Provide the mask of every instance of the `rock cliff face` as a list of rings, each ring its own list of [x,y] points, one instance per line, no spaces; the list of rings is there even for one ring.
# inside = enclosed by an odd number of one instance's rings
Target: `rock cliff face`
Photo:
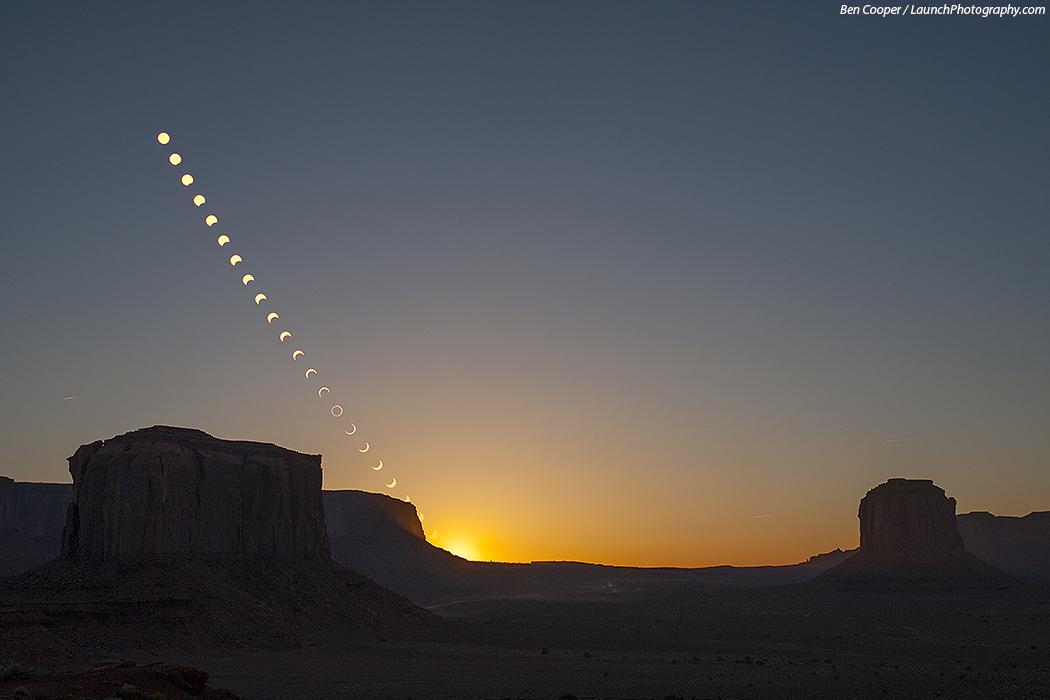
[[[929,480],[891,479],[867,492],[861,501],[859,511],[861,546],[856,553],[820,576],[818,580],[831,581],[863,587],[908,586],[943,588],[1003,586],[1009,582],[1007,576],[966,551],[956,521],[955,513],[956,501]]]
[[[432,601],[437,593],[446,591],[459,578],[467,575],[464,570],[465,561],[427,542],[414,505],[382,494],[352,490],[324,491],[324,504],[332,558],[341,565],[364,574],[382,585],[418,601]]]
[[[18,645],[18,656],[35,654],[55,658],[76,650],[115,651],[131,649],[286,648],[342,635],[354,629],[417,629],[439,625],[438,618],[370,580],[335,563],[329,557],[321,490],[321,459],[268,444],[221,440],[193,429],[153,427],[80,447],[69,460],[74,485],[63,537],[63,557],[0,582],[0,630],[0,640]]]
[[[415,505],[385,495],[357,490],[333,490],[323,492],[323,499],[330,542],[346,540],[381,540],[402,535],[419,540],[426,539]]]
[[[860,502],[859,512],[861,549],[873,552],[895,553],[903,550],[932,548],[938,550],[962,552],[965,548],[955,521],[956,500],[945,496],[944,490],[933,484],[932,480],[918,480],[895,478],[870,490]]]
[[[96,561],[151,559],[183,555],[215,555],[254,558],[291,557],[309,559],[327,558],[328,550],[321,494],[321,458],[262,443],[220,440],[198,430],[155,426],[80,447],[68,461],[74,484],[73,503],[69,506],[62,546],[63,557]]]
[[[34,567],[58,556],[66,510],[72,495],[72,485],[66,484],[21,483],[0,475],[0,576],[12,575]]]
[[[985,512],[976,512],[958,515],[957,522],[967,550],[984,561],[1024,579],[1044,583],[1050,582],[1050,511],[1031,513],[1023,517],[998,516]]]

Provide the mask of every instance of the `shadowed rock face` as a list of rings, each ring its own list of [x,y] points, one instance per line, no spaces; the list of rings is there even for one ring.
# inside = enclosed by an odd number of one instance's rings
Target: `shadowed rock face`
[[[0,628],[11,633],[0,637],[0,655],[60,658],[85,650],[247,648],[287,648],[332,638],[360,629],[419,629],[439,624],[437,618],[370,580],[335,563],[329,557],[321,490],[321,456],[301,454],[269,444],[220,440],[196,429],[153,427],[80,447],[69,460],[74,492],[63,537],[63,557],[0,582]]]
[[[930,548],[961,552],[965,550],[956,522],[956,500],[945,496],[945,491],[928,480],[917,480],[894,478],[867,492],[859,507],[861,549],[873,552],[894,553],[904,550]]]
[[[1050,582],[1050,511],[1032,512],[1024,517],[998,516],[985,512],[976,512],[959,515],[957,519],[958,526],[966,544],[966,550],[985,561],[1028,581]]]
[[[966,551],[956,521],[955,513],[956,501],[929,480],[892,479],[869,491],[861,501],[859,511],[861,545],[858,552],[820,576],[818,580],[831,581],[864,587],[910,586],[948,588],[1002,586],[1010,581],[1006,575]]]
[[[370,577],[381,585],[403,594],[416,601],[431,601],[440,593],[444,593],[468,563],[446,551],[435,547],[426,541],[423,529],[414,505],[385,495],[354,490],[324,491],[323,497],[332,558],[340,564]]]
[[[65,484],[20,483],[6,477],[0,477],[0,576],[15,574],[29,569],[56,557],[59,551],[66,509],[72,498],[72,485]]]
[[[333,490],[323,492],[323,499],[326,516],[328,534],[330,541],[347,539],[373,541],[392,537],[403,536],[425,541],[424,531],[414,504],[383,495],[356,490]]]
[[[82,446],[68,460],[74,483],[73,503],[69,506],[61,553],[68,558],[99,561],[163,558],[178,555],[212,555],[265,558],[276,557],[327,558],[328,550],[321,494],[321,458],[262,443],[220,440],[195,429],[153,427]]]

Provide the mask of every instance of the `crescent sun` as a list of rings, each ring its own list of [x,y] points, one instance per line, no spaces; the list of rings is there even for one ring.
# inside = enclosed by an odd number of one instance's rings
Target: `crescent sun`
[[[296,349],[298,350],[293,351],[291,356],[293,360],[297,360],[298,359],[306,353],[300,349]]]
[[[285,342],[288,338],[292,337],[292,333],[284,329],[279,335],[279,339],[281,343]]]
[[[242,285],[246,286],[256,279],[254,277],[251,273],[245,274],[242,278]]]
[[[194,195],[193,201],[194,205],[198,206],[202,206],[206,202],[206,198],[201,194]]]
[[[363,454],[368,452],[370,450],[370,446],[369,442],[366,441],[363,448],[359,448],[358,451]]]
[[[218,223],[218,218],[214,214],[210,214],[205,218],[205,222],[208,227],[210,227]]]
[[[228,235],[222,234],[217,238],[217,242],[220,247],[222,247],[229,243],[231,239]]]
[[[259,305],[263,301],[269,298],[263,293],[258,293],[254,299],[256,304]]]
[[[330,389],[326,386],[323,386],[318,389],[318,396],[321,397],[326,393],[330,393]]]
[[[278,313],[274,312],[270,312],[266,317],[267,323],[272,324],[272,321],[280,318]]]
[[[352,423],[351,426],[351,430],[349,431],[344,431],[344,433],[348,436],[352,436],[356,433],[357,429],[357,425]]]
[[[392,478],[392,481],[386,485],[388,489],[392,489],[396,487],[397,483],[397,482],[396,478]]]
[[[310,368],[305,371],[305,377],[306,379],[310,379],[311,375],[317,373],[316,369],[312,368]]]
[[[235,254],[230,257],[229,263],[230,261],[231,266],[235,266],[243,261],[243,258],[239,254]]]
[[[382,469],[383,467],[383,461],[380,459],[377,465],[377,466],[372,467],[373,470],[378,471]]]

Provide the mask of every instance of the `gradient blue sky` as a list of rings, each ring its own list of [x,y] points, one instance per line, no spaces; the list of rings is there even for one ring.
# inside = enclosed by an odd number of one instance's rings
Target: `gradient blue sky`
[[[568,558],[628,564],[780,563],[856,542],[856,503],[865,490],[891,476],[932,477],[967,509],[1019,514],[1050,507],[1050,174],[1049,19],[845,18],[834,3],[575,2],[99,3],[6,2],[0,8],[0,137],[3,149],[0,268],[3,461],[0,472],[21,480],[69,481],[64,459],[81,443],[158,423],[195,426],[223,437],[263,440],[325,455],[326,487],[382,490],[381,476],[394,473],[440,535],[500,559]],[[153,135],[168,129],[236,249],[389,468],[372,473],[304,382],[221,254]]]

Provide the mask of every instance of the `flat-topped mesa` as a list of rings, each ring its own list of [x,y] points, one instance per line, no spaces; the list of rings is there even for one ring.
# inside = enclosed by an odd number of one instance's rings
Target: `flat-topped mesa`
[[[860,503],[858,515],[860,522],[860,541],[862,550],[897,553],[907,550],[930,548],[961,552],[966,550],[956,522],[956,500],[946,496],[945,491],[927,479],[892,478],[868,491]]]
[[[298,453],[272,444],[218,439],[198,430],[157,426],[81,446],[68,461],[74,484],[73,503],[69,506],[61,553],[68,558],[97,561],[153,559],[187,555],[223,556],[243,558],[273,558],[328,559],[328,547],[321,493],[321,456]]]
[[[956,520],[968,551],[991,564],[1027,580],[1050,584],[1050,511],[1031,513],[1023,517],[998,516],[985,512],[975,512],[959,515]]]
[[[462,583],[470,574],[469,563],[427,542],[419,515],[412,503],[381,494],[350,490],[324,491],[323,497],[332,558],[336,562],[365,575],[382,585],[418,601],[432,601],[452,590],[463,591]]]
[[[422,540],[426,539],[416,508],[412,503],[384,495],[356,490],[334,490],[323,492],[323,497],[329,541],[348,539],[371,542],[398,536],[405,536]]]
[[[1009,584],[1009,577],[966,551],[955,519],[956,502],[930,480],[894,478],[868,491],[860,503],[859,512],[861,545],[857,552],[818,577],[817,581],[830,581],[849,587],[912,587],[953,589],[972,587],[1000,587]]]
[[[0,475],[0,576],[14,575],[55,558],[59,551],[66,508],[71,500],[72,484],[27,483],[18,482]]]

